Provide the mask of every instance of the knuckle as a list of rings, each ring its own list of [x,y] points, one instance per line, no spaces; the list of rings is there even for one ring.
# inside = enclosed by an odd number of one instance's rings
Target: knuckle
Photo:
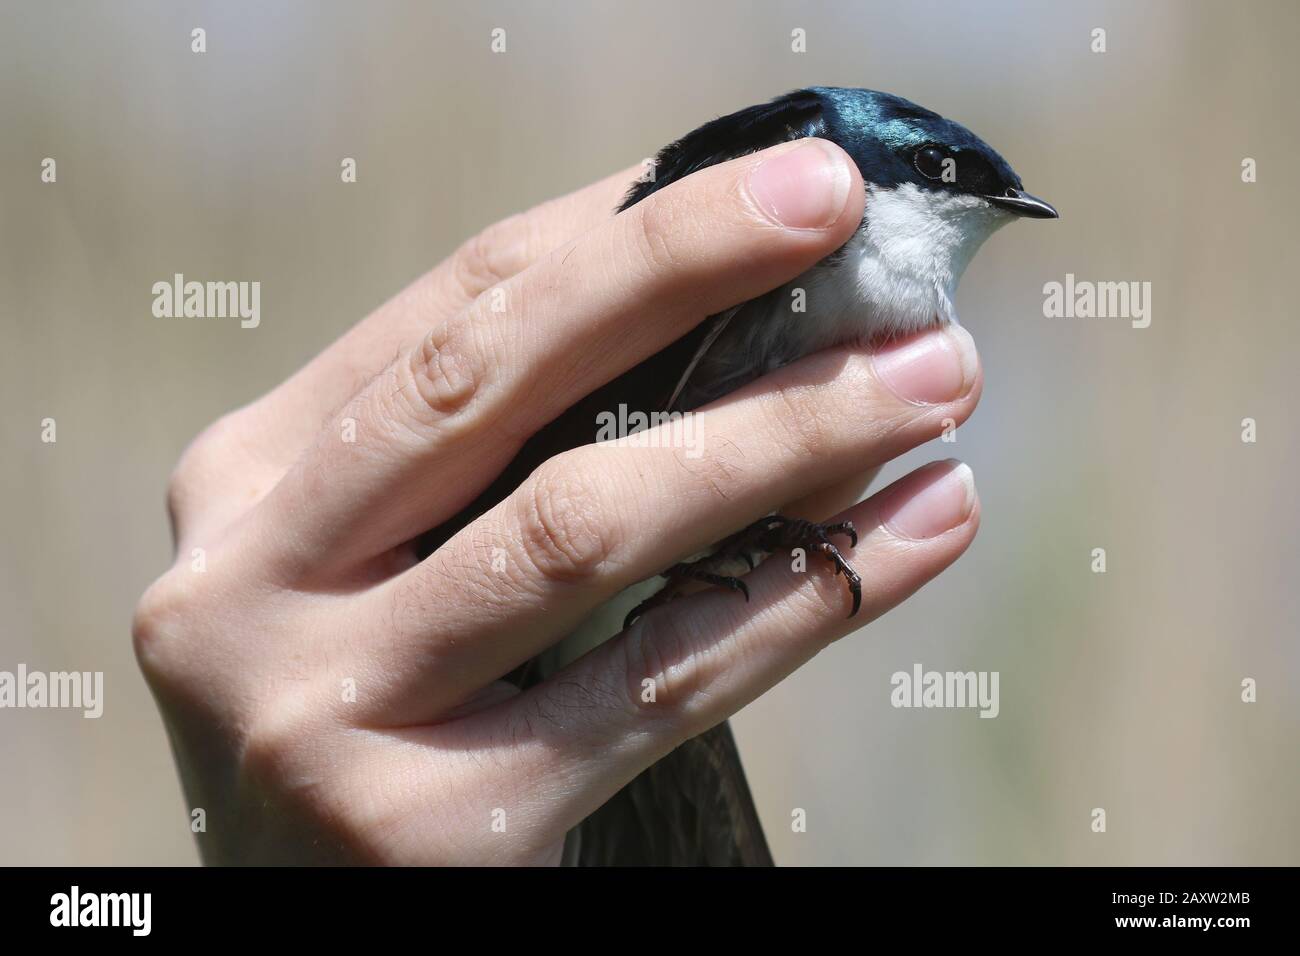
[[[166,490],[166,501],[169,512],[174,518],[186,512],[201,484],[200,476],[209,471],[214,462],[220,462],[235,439],[238,426],[235,417],[238,413],[234,412],[222,416],[207,426],[189,442],[169,477]]]
[[[155,581],[142,595],[134,610],[131,628],[133,645],[141,670],[149,679],[158,679],[169,675],[173,671],[175,655],[171,652],[186,624],[194,600],[182,575],[172,569]]]
[[[543,465],[534,475],[519,500],[520,546],[529,565],[547,580],[558,583],[580,584],[593,578],[612,557],[614,538],[613,530],[603,521],[599,497],[588,481],[570,469]]]
[[[512,276],[526,259],[528,244],[525,214],[516,214],[486,228],[460,246],[452,256],[452,274],[467,298],[473,299],[487,289]]]
[[[435,421],[454,416],[466,409],[480,392],[485,383],[486,365],[473,341],[472,328],[466,323],[445,323],[429,332],[418,346],[411,351],[406,369],[410,387],[399,390],[411,397],[412,411],[418,420],[425,421],[431,418]]]
[[[264,495],[283,473],[282,448],[267,441],[262,417],[265,411],[264,399],[226,414],[210,424],[189,442],[169,476],[165,492],[165,503],[172,525],[174,539],[179,542],[191,527],[209,520],[214,512],[219,514],[227,507],[246,507]]]
[[[205,427],[192,439],[182,454],[173,472],[172,482],[187,482],[194,474],[208,470],[231,454],[231,448],[247,446],[252,414],[258,406],[254,404],[223,414]]]
[[[620,662],[629,709],[639,718],[654,718],[657,722],[674,723],[681,721],[690,710],[690,703],[700,691],[698,659],[701,644],[685,615],[668,610],[638,621],[627,633],[621,644]],[[652,689],[653,699],[646,699]]]
[[[306,788],[293,782],[300,776],[303,765],[309,762],[311,742],[320,739],[321,729],[308,719],[308,713],[296,695],[289,694],[268,701],[249,722],[242,741],[241,760],[245,775],[262,789],[271,792]]]

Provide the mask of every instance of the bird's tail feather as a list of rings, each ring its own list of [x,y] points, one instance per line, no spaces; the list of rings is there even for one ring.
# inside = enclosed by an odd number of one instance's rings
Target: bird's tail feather
[[[724,722],[696,737],[688,740],[628,784],[570,834],[565,847],[565,862],[574,865],[769,866],[773,863],[728,722]]]

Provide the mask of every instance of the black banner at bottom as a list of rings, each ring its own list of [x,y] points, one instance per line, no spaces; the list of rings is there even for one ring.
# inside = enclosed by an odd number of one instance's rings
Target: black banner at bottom
[[[690,934],[690,940],[767,938],[778,923],[806,935],[807,941],[844,935],[865,941],[920,932],[918,939],[1038,939],[1103,934],[1174,942],[1200,938],[1229,943],[1243,933],[1283,931],[1291,922],[1294,869],[793,869],[760,871],[718,870],[530,870],[115,869],[0,869],[0,911],[8,939],[76,934],[79,945],[149,939],[189,942],[324,943],[370,942],[396,932],[437,945],[448,933],[483,932],[494,942],[506,935],[572,933],[592,942],[657,946]]]

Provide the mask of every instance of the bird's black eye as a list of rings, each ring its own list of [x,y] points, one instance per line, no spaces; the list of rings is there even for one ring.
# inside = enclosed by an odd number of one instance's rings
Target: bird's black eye
[[[944,161],[949,158],[945,151],[936,146],[931,145],[920,148],[915,155],[914,163],[918,171],[927,178],[933,180],[941,180],[944,172]]]

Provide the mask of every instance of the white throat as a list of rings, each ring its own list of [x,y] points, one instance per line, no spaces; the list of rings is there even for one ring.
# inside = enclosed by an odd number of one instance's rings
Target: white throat
[[[1015,217],[975,196],[923,189],[908,183],[891,189],[867,185],[866,213],[861,227],[832,261],[823,261],[777,291],[731,310],[708,337],[679,382],[672,405],[680,398],[680,408],[694,408],[735,388],[746,381],[828,346],[914,332],[939,324],[958,322],[953,302],[959,278],[985,239]],[[791,310],[795,301],[804,301],[804,309]]]
[[[845,266],[856,287],[855,291],[870,313],[869,335],[907,333],[941,322],[958,322],[953,301],[959,279],[978,249],[992,233],[1015,217],[978,197],[943,191],[923,190],[910,183],[889,189],[868,185],[867,211],[862,227],[846,248]]]

